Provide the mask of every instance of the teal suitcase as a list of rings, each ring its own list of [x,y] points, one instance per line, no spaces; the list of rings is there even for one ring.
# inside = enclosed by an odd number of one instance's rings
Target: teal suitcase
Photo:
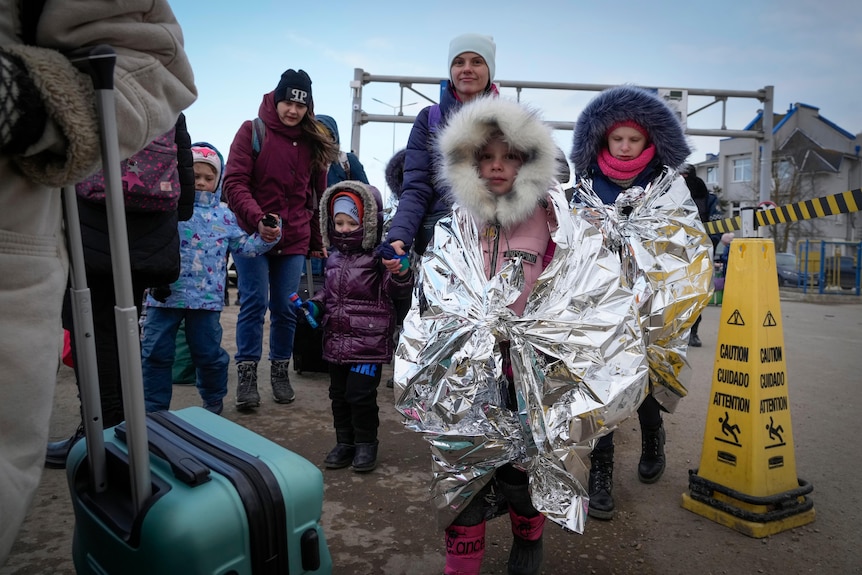
[[[67,457],[67,477],[76,520],[73,539],[73,560],[78,574],[179,575],[195,574],[234,575],[332,573],[331,559],[320,524],[323,495],[323,475],[317,467],[300,456],[228,420],[200,408],[145,414],[136,304],[133,300],[122,188],[113,83],[116,54],[111,46],[102,45],[71,52],[68,59],[93,79],[107,193],[108,228],[115,282],[117,328],[125,422],[103,432],[89,299],[75,189],[65,185],[63,192],[70,258],[70,278],[74,328],[81,346],[76,350],[86,440],[78,442]]]
[[[104,431],[108,489],[99,494],[89,480],[85,440],[78,443],[67,458],[67,474],[76,517],[73,547],[74,564],[78,573],[164,574],[277,574],[332,573],[331,559],[320,523],[323,495],[323,473],[309,461],[239,425],[197,406],[173,412],[159,412],[146,416],[153,492],[139,513],[132,511],[125,424]]]

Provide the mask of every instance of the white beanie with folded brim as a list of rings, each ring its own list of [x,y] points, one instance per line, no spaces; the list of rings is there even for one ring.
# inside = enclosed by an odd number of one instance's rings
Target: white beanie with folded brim
[[[450,80],[451,82],[451,69],[452,63],[457,56],[466,52],[473,52],[479,55],[484,59],[489,71],[489,82],[493,82],[495,77],[495,62],[496,46],[492,36],[473,33],[467,33],[456,37],[451,40],[449,48],[449,56],[448,65]]]

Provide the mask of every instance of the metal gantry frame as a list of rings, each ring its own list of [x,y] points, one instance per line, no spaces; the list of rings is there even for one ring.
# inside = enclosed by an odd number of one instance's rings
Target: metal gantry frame
[[[714,97],[714,101],[689,113],[689,117],[717,103],[722,105],[722,126],[717,129],[703,129],[686,127],[685,133],[694,136],[752,138],[761,141],[759,164],[759,201],[768,201],[771,196],[771,171],[773,151],[773,120],[774,86],[766,86],[760,89],[751,91],[687,88],[669,88],[684,91],[690,96]],[[354,80],[350,84],[352,91],[352,113],[351,150],[358,155],[360,151],[361,126],[371,122],[413,124],[416,115],[403,115],[404,90],[409,90],[432,104],[438,102],[417,89],[413,85],[434,86],[439,89],[447,78],[386,75],[373,75],[360,68],[354,68]],[[728,130],[725,123],[727,98],[756,99],[763,104],[761,130]],[[400,90],[398,113],[388,114],[368,114],[363,109],[363,87],[371,82],[397,84]],[[516,88],[519,100],[522,89],[533,89],[600,92],[616,85],[501,80],[495,82],[500,88]],[[557,130],[574,130],[574,121],[546,121],[548,125]]]

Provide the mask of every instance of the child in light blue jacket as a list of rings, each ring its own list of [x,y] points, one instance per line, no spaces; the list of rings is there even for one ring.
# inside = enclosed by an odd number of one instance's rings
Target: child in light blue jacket
[[[180,278],[166,289],[151,290],[146,302],[148,309],[143,328],[142,353],[143,378],[146,408],[149,412],[169,409],[172,393],[172,367],[174,363],[177,331],[181,321],[185,320],[185,333],[197,374],[197,386],[205,408],[217,414],[221,413],[227,389],[229,354],[221,347],[222,331],[220,316],[224,304],[227,252],[237,257],[252,257],[267,252],[280,238],[268,243],[256,232],[249,236],[238,225],[234,214],[221,200],[221,177],[224,165],[222,155],[210,144],[200,142],[193,145],[196,196],[193,217],[179,224],[181,268]]]

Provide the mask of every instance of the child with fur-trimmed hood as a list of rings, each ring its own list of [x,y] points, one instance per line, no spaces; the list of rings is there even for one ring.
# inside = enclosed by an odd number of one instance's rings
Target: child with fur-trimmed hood
[[[547,199],[548,190],[555,182],[557,150],[549,131],[534,112],[515,102],[503,99],[482,98],[452,118],[446,130],[441,133],[438,148],[441,158],[441,177],[449,187],[452,201],[473,217],[480,231],[487,276],[491,277],[501,269],[505,260],[519,256],[523,257],[525,280],[521,295],[511,308],[519,315],[523,312],[527,297],[537,278],[553,255],[550,227],[554,225],[555,215]]]
[[[576,122],[570,158],[582,191],[591,189],[605,205],[615,204],[620,196],[626,202],[630,201],[628,190],[666,187],[665,210],[669,210],[676,198],[684,198],[676,217],[681,219],[688,214],[692,217],[686,233],[692,235],[684,253],[702,254],[708,259],[706,252],[710,243],[697,216],[697,211],[684,181],[676,172],[690,153],[682,125],[674,111],[656,94],[636,86],[624,85],[608,89],[600,93],[587,104]],[[638,413],[642,436],[642,451],[638,467],[638,479],[644,483],[653,483],[659,480],[665,468],[665,431],[661,415],[662,408],[654,393],[649,393],[639,407]],[[612,519],[615,508],[613,496],[614,433],[610,432],[598,441],[592,453],[589,480],[589,517],[607,520]],[[681,284],[678,293],[691,292],[696,283],[688,274],[698,272],[700,260],[693,255],[691,267],[666,272],[666,278],[653,288],[667,290],[675,281]],[[657,327],[654,309],[644,308],[640,314],[655,332]],[[664,353],[677,361],[677,373],[685,360],[684,356],[673,355],[677,350],[666,349]],[[671,318],[675,325],[684,325],[685,316]],[[661,298],[651,298],[652,305],[659,305]],[[673,260],[681,264],[686,262],[683,257]],[[653,269],[664,269],[653,263]],[[656,383],[651,377],[651,390]],[[667,246],[674,242],[668,238]],[[624,205],[621,209],[632,210]]]
[[[394,349],[393,335],[396,323],[393,299],[409,297],[412,287],[412,272],[409,267],[395,274],[387,272],[374,248],[381,243],[383,222],[381,193],[374,187],[352,179],[330,186],[322,196],[320,206],[320,226],[324,249],[328,251],[324,274],[324,287],[304,304],[323,329],[323,357],[330,364],[330,384],[329,393],[337,442],[323,462],[327,468],[334,469],[350,466],[357,472],[368,472],[376,467],[378,447],[377,431],[379,426],[377,389],[381,379],[382,364],[391,362]]]
[[[456,211],[467,212],[475,221],[483,255],[485,276],[489,279],[498,274],[509,260],[521,258],[524,280],[520,296],[508,307],[518,315],[523,315],[527,299],[543,269],[548,265],[555,249],[551,236],[557,225],[556,213],[549,199],[549,189],[555,185],[557,148],[549,130],[532,110],[510,100],[485,97],[465,104],[459,112],[453,115],[438,139],[442,182],[449,188]],[[494,472],[493,486],[507,500],[514,539],[509,559],[509,572],[538,573],[542,562],[542,534],[546,518],[532,505],[527,472],[507,462]],[[444,573],[479,573],[484,552],[485,521],[489,511],[484,491],[492,487],[490,482],[480,493],[476,494],[446,529],[446,565]],[[511,388],[514,384],[507,342],[500,342],[504,369]],[[507,402],[515,395],[511,389]]]

